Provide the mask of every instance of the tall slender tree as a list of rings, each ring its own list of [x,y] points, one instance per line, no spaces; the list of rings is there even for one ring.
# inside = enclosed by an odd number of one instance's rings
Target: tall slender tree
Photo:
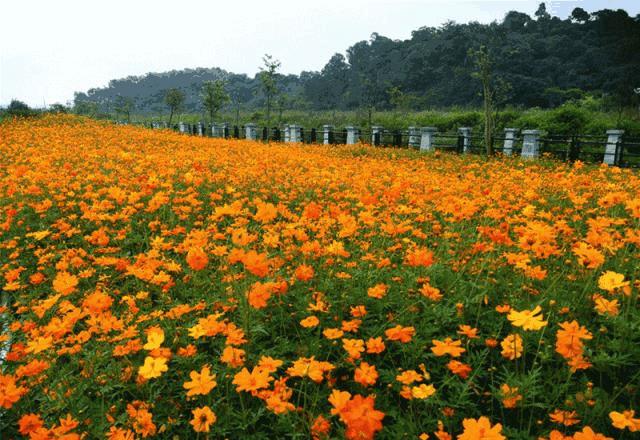
[[[173,115],[182,108],[185,100],[185,96],[183,92],[176,88],[172,88],[167,91],[165,95],[165,102],[170,109],[170,116],[168,124],[171,126]]]
[[[496,91],[493,84],[493,76],[492,72],[493,62],[489,51],[486,46],[480,46],[477,50],[469,49],[469,56],[473,59],[475,70],[472,74],[472,76],[479,79],[482,84],[483,107],[484,115],[484,140],[487,155],[493,155],[493,135],[495,124],[494,103],[494,99]]]
[[[270,127],[271,119],[271,109],[273,100],[279,91],[277,80],[278,70],[281,65],[280,61],[268,54],[264,54],[263,61],[264,65],[260,68],[259,79],[260,77],[262,91],[265,96],[266,102],[266,111],[267,127]]]

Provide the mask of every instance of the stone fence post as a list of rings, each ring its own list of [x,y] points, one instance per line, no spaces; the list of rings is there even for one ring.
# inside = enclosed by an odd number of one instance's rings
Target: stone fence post
[[[540,155],[540,130],[522,130],[523,139],[523,143],[522,148],[521,157],[526,158],[538,158]]]
[[[245,135],[246,139],[251,140],[257,140],[257,127],[255,123],[247,123],[245,126]]]
[[[382,134],[384,129],[383,126],[372,126],[371,129],[372,129],[371,134],[371,144],[375,146],[377,146],[381,144],[382,138]]]
[[[413,126],[409,126],[408,129],[409,138],[408,139],[408,146],[411,148],[416,148],[420,146],[420,131],[417,127]]]
[[[503,154],[510,157],[513,153],[513,149],[516,132],[519,130],[515,128],[505,128],[504,131],[505,132],[503,148]]]
[[[323,144],[327,145],[333,143],[333,134],[336,128],[332,125],[323,125]]]
[[[435,137],[437,130],[435,127],[422,127],[420,131],[421,135],[420,142],[420,151],[424,152],[433,151],[434,149],[434,145]]]
[[[357,143],[359,139],[359,131],[356,127],[352,126],[347,126],[346,129],[347,133],[346,140],[346,144],[348,145],[352,145]]]
[[[289,136],[288,142],[295,143],[301,142],[301,127],[295,124],[292,124],[288,126]]]
[[[459,134],[462,138],[462,152],[465,153],[469,153],[471,148],[471,135],[472,129],[469,127],[460,127],[458,130]]]
[[[603,163],[610,165],[617,165],[620,163],[622,156],[622,149],[620,143],[624,130],[607,130],[607,140],[604,157]]]

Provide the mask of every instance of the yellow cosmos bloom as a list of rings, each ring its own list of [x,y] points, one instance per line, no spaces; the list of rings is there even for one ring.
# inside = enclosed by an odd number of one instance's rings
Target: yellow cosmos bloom
[[[528,310],[519,311],[511,310],[507,316],[507,319],[511,322],[513,326],[522,328],[525,330],[539,330],[547,324],[543,319],[540,306],[536,306],[532,311]]]
[[[148,355],[145,359],[144,365],[140,367],[138,371],[139,375],[146,379],[156,378],[161,376],[164,372],[168,371],[167,363],[167,359],[163,358],[154,358]]]

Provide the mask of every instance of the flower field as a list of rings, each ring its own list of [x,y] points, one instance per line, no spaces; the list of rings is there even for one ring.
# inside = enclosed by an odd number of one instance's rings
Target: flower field
[[[633,439],[640,430],[640,177],[637,172],[603,166],[461,156],[355,146],[290,145],[192,137],[65,116],[48,116],[41,119],[0,123],[0,244],[2,277],[0,395],[1,439],[279,438],[418,439]]]

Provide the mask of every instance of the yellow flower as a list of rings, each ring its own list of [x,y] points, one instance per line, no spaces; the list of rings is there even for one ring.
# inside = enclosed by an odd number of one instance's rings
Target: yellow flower
[[[521,311],[511,310],[507,316],[507,319],[511,322],[513,326],[520,327],[526,330],[539,330],[547,324],[543,319],[540,306],[536,306],[532,311],[526,310]]]
[[[146,350],[151,351],[159,348],[166,338],[162,329],[158,327],[154,327],[148,330],[147,337],[147,343],[142,347]]]
[[[168,371],[167,362],[166,358],[154,358],[148,355],[145,359],[144,365],[140,367],[138,372],[140,376],[146,379],[156,378],[161,376],[164,372]]]
[[[501,351],[502,356],[510,360],[513,360],[517,358],[521,357],[523,349],[522,340],[521,336],[517,334],[510,334],[501,342],[502,352]]]
[[[434,394],[435,394],[436,390],[434,386],[430,384],[429,385],[425,384],[421,384],[411,388],[411,394],[413,398],[420,399],[424,399],[428,398]]]
[[[629,282],[624,282],[624,275],[611,271],[606,271],[600,276],[598,280],[598,284],[599,288],[607,291],[612,292],[620,288],[628,286]]]

